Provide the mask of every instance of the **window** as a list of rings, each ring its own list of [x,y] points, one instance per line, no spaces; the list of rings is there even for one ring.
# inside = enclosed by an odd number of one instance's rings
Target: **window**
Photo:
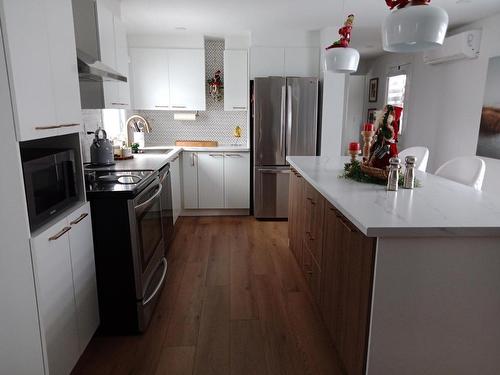
[[[408,86],[409,80],[408,73],[409,69],[409,64],[404,65],[390,68],[388,74],[387,78],[387,82],[386,103],[392,105],[399,106],[403,108],[403,112],[401,116],[399,134],[401,134],[403,129],[406,124],[407,113],[406,112],[407,108],[405,102],[408,96]]]

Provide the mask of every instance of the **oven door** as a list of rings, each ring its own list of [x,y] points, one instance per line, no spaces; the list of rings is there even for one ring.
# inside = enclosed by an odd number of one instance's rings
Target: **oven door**
[[[135,225],[130,226],[134,231],[135,236],[134,257],[136,263],[135,268],[137,300],[143,300],[146,296],[146,292],[151,283],[156,270],[164,255],[164,244],[163,227],[161,207],[161,201],[162,185],[157,177],[150,185],[133,200],[133,208]]]

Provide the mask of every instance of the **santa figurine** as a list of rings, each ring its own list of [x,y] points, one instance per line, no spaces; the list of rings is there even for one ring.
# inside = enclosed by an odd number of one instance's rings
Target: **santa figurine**
[[[350,42],[351,36],[352,27],[354,19],[354,15],[350,14],[344,23],[344,26],[339,29],[339,35],[341,36],[339,40],[336,41],[332,44],[326,48],[326,50],[334,48],[346,48],[348,47]]]
[[[383,110],[378,113],[375,122],[376,129],[375,140],[370,149],[370,156],[368,161],[368,165],[380,169],[385,169],[389,164],[389,159],[398,155],[397,142],[398,144],[398,135],[400,127],[400,121],[403,109],[401,107],[390,105],[386,105]]]

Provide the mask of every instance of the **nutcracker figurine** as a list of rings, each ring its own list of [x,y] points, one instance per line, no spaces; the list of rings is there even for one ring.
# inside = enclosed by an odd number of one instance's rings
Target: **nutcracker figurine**
[[[380,169],[385,169],[389,164],[389,160],[393,157],[397,157],[398,153],[397,144],[400,125],[400,120],[403,108],[387,104],[381,112],[377,114],[376,123],[377,128],[376,133],[376,139],[370,150],[370,157],[368,161],[368,165]]]
[[[325,49],[327,50],[333,48],[346,48],[348,47],[350,42],[351,36],[352,27],[354,19],[354,15],[350,14],[344,23],[344,26],[339,29],[339,35],[341,36],[339,40],[335,42]]]

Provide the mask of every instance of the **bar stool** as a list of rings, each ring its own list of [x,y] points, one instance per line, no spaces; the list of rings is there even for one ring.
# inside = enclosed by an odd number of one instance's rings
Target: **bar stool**
[[[455,181],[459,183],[473,187],[477,190],[481,190],[484,178],[486,166],[483,160],[475,156],[464,156],[452,159],[446,162],[440,167],[437,170],[435,174],[442,177]]]
[[[427,147],[419,146],[414,147],[410,147],[403,150],[399,153],[399,157],[404,164],[405,156],[414,156],[418,159],[415,166],[417,170],[424,172],[426,171],[429,155],[429,151]]]

